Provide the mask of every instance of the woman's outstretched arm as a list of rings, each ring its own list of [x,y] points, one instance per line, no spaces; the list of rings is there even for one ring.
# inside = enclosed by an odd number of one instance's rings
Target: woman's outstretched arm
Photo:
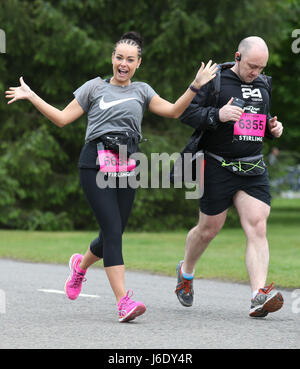
[[[84,111],[76,99],[72,100],[63,110],[60,110],[47,103],[31,90],[29,86],[24,82],[23,77],[20,77],[20,86],[16,87],[10,87],[6,92],[6,98],[9,99],[8,104],[10,104],[19,100],[28,100],[46,117],[56,125],[61,128],[79,118],[84,112]]]
[[[196,93],[194,90],[200,89],[204,85],[216,76],[217,66],[214,62],[213,66],[211,59],[206,66],[202,63],[192,84],[193,90],[192,91],[189,87],[186,91],[174,104],[171,103],[157,95],[152,98],[149,105],[149,110],[154,113],[158,115],[170,118],[177,118],[184,112],[191,102],[194,97]]]

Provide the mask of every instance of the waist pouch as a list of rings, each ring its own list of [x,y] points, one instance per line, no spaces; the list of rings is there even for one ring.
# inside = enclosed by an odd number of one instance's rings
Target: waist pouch
[[[101,136],[101,142],[97,143],[97,151],[99,160],[100,172],[129,172],[134,170],[136,166],[136,163],[134,159],[127,159],[131,154],[137,152],[138,149],[139,137],[138,135],[130,132],[124,132],[120,133],[116,133],[106,134]],[[120,157],[120,145],[124,145],[127,146],[127,157]]]
[[[224,158],[220,156],[210,152],[206,152],[207,155],[215,159],[221,163],[221,166],[233,173],[242,176],[255,176],[264,174],[267,167],[263,159],[263,154],[259,155],[246,157],[242,158]]]
[[[138,145],[140,140],[139,135],[133,132],[130,132],[127,131],[123,132],[115,132],[102,135],[100,138],[104,145],[106,149],[115,151],[115,152],[119,154],[119,146],[122,145],[126,145],[127,147],[127,155],[129,156],[134,153],[138,151]]]

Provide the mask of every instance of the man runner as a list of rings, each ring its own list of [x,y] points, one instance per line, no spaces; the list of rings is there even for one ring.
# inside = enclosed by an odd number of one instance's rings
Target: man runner
[[[235,55],[235,63],[225,63],[215,79],[214,84],[219,77],[220,89],[214,92],[212,82],[202,87],[180,119],[195,128],[197,133],[202,135],[198,147],[205,150],[204,194],[200,201],[200,214],[198,223],[187,235],[184,259],[177,264],[177,286],[175,292],[182,306],[193,306],[193,277],[196,264],[210,242],[223,227],[229,207],[234,204],[238,212],[241,224],[247,238],[246,257],[246,265],[249,276],[252,296],[249,316],[254,317],[262,317],[281,308],[283,304],[283,298],[280,292],[272,292],[273,284],[265,287],[269,262],[269,249],[266,233],[271,200],[268,173],[263,160],[262,151],[264,137],[277,138],[282,135],[283,127],[276,116],[270,117],[270,107],[271,79],[261,74],[267,63],[269,55],[268,48],[263,39],[251,36],[242,40]]]

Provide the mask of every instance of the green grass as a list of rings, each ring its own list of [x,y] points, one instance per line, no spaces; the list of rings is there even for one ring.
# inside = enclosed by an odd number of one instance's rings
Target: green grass
[[[298,226],[300,234],[300,198],[294,199],[276,198],[272,200],[272,206],[271,213],[269,219],[269,224],[275,225],[282,225],[284,224],[288,226],[293,225]]]
[[[1,230],[0,235],[0,257],[27,261],[51,263],[60,263],[67,264],[71,254],[77,252],[81,253],[85,252],[91,240],[97,236],[97,232],[47,232],[9,231]],[[123,251],[126,269],[145,271],[165,275],[175,276],[175,268],[178,261],[183,258],[186,232],[144,233],[134,233],[126,232],[123,239]],[[238,282],[248,282],[248,277],[245,267],[245,238],[241,229],[223,229],[210,245],[199,261],[196,272],[196,277],[227,280]],[[277,286],[289,288],[300,288],[300,229],[298,225],[291,225],[269,224],[268,235],[270,247],[270,264],[268,282],[275,281]],[[97,263],[100,267],[103,263]]]

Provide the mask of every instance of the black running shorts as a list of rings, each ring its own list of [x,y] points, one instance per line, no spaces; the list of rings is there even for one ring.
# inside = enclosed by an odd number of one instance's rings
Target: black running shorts
[[[270,206],[271,202],[270,186],[269,181],[268,171],[266,170],[263,175],[255,176],[240,176],[233,173],[221,166],[221,163],[214,159],[206,155],[205,158],[204,185],[204,193],[200,201],[200,211],[207,215],[215,215],[219,214],[233,205],[233,197],[240,189],[249,195],[264,202],[265,203]]]

